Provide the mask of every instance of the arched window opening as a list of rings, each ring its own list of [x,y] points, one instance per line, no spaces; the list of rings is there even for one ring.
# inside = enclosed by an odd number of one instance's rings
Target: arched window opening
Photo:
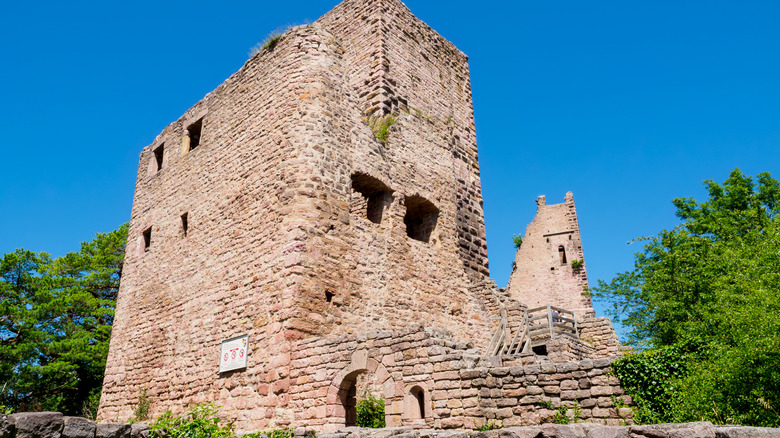
[[[390,204],[391,200],[392,190],[386,185],[377,179],[369,175],[362,173],[356,173],[351,176],[352,186],[354,191],[362,195],[362,199],[358,199],[356,204],[351,207],[352,212],[358,215],[363,216],[373,223],[380,224],[382,220],[384,209]]]
[[[424,242],[429,242],[432,233],[436,226],[438,218],[439,210],[435,205],[426,199],[420,196],[410,196],[405,199],[406,213],[404,219],[408,237]]]
[[[560,261],[561,265],[565,265],[567,262],[566,256],[565,249],[563,245],[559,245],[558,249]]]
[[[408,404],[409,412],[409,417],[412,419],[422,419],[426,418],[425,401],[425,394],[423,389],[419,386],[414,386],[410,391],[410,403]]]

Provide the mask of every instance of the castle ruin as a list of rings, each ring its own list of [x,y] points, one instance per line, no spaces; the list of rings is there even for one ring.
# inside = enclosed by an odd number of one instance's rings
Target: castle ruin
[[[354,423],[356,401],[370,393],[385,399],[387,425],[473,429],[495,418],[507,425],[537,424],[553,413],[541,403],[563,404],[580,401],[582,417],[606,423],[621,421],[625,414],[610,399],[623,391],[607,371],[620,346],[608,320],[596,317],[582,291],[588,279],[566,263],[555,267],[572,278],[549,281],[524,261],[524,248],[551,233],[543,224],[529,226],[508,290],[498,289],[489,278],[480,178],[467,57],[410,12],[399,0],[346,0],[311,25],[291,28],[276,44],[253,55],[242,68],[160,133],[141,153],[127,249],[98,418],[121,421],[132,417],[143,393],[151,402],[152,415],[214,400],[242,432],[301,425],[328,432]],[[583,258],[575,214],[548,246],[561,243],[571,260]]]

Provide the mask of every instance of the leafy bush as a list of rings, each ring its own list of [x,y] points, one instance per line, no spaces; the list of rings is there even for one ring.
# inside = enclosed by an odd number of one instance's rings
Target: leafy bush
[[[356,408],[357,411],[356,424],[361,427],[370,428],[385,428],[385,404],[384,399],[376,398],[369,394],[366,398],[358,402]]]
[[[613,373],[619,378],[624,389],[633,399],[637,407],[634,419],[638,423],[657,423],[674,421],[669,406],[678,390],[675,381],[687,375],[686,356],[681,348],[677,346],[670,346],[638,353],[625,355],[612,364]]]
[[[518,234],[519,235],[514,235],[512,238],[513,246],[514,244],[515,249],[519,249],[521,247],[522,243],[522,235]]]
[[[232,423],[225,426],[219,426],[220,419],[217,417],[218,407],[214,403],[202,404],[193,406],[188,412],[180,416],[174,416],[169,410],[161,416],[151,425],[151,436],[155,438],[233,438],[234,434],[232,428]]]
[[[574,259],[576,260],[572,260],[571,265],[573,270],[576,270],[574,271],[581,269],[584,264],[584,260],[582,259]]]

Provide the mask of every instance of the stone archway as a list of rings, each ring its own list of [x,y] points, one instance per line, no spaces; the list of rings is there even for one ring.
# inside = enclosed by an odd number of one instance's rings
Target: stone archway
[[[358,400],[367,392],[382,398],[385,402],[385,420],[388,427],[401,426],[401,409],[403,394],[399,392],[393,379],[383,364],[372,358],[369,359],[367,350],[360,350],[353,353],[350,365],[336,373],[329,387],[326,399],[327,425],[323,431],[331,432],[345,426],[354,425],[355,409]]]

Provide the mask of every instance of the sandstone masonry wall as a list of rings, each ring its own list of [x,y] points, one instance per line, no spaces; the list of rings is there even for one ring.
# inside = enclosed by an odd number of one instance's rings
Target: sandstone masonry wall
[[[613,358],[556,363],[531,355],[521,358],[504,357],[503,366],[495,366],[470,344],[455,342],[445,331],[427,330],[420,326],[400,332],[380,331],[354,336],[306,339],[299,342],[292,356],[291,371],[290,405],[297,414],[288,423],[295,427],[310,427],[322,432],[332,431],[345,426],[345,418],[349,418],[347,394],[349,386],[355,385],[358,396],[367,391],[385,400],[387,426],[402,426],[475,429],[492,419],[502,420],[506,426],[539,424],[553,415],[554,411],[543,406],[542,402],[550,402],[554,409],[562,403],[571,407],[577,401],[582,410],[581,419],[608,424],[630,421],[630,409],[615,410],[611,396],[621,397],[630,404],[630,397],[624,395],[617,379],[607,374]],[[417,388],[423,392],[424,413],[420,416],[414,392]],[[241,424],[246,430],[263,429],[266,422]]]
[[[289,422],[297,415],[290,405],[291,361],[298,341],[313,336],[340,335],[381,328],[400,328],[424,320],[429,327],[448,328],[459,341],[488,339],[490,328],[481,301],[467,288],[489,274],[467,58],[417,18],[398,0],[346,1],[317,22],[287,31],[273,50],[257,53],[236,73],[173,123],[141,152],[126,258],[98,418],[129,419],[144,389],[152,401],[152,415],[209,400],[232,400],[226,408],[241,413],[243,422]],[[249,336],[248,368],[230,373],[217,374],[220,341],[244,334]],[[370,132],[369,119],[386,113],[398,115],[387,142],[380,141]],[[375,190],[383,191],[378,203]]]
[[[530,308],[552,305],[576,312],[578,319],[588,316],[595,316],[590,298],[587,294],[588,281],[577,217],[572,192],[567,192],[564,203],[548,205],[544,196],[537,198],[537,212],[533,221],[527,226],[521,247],[517,251],[514,267],[507,289],[513,298],[524,303]],[[573,269],[572,261],[582,261],[581,267]]]

